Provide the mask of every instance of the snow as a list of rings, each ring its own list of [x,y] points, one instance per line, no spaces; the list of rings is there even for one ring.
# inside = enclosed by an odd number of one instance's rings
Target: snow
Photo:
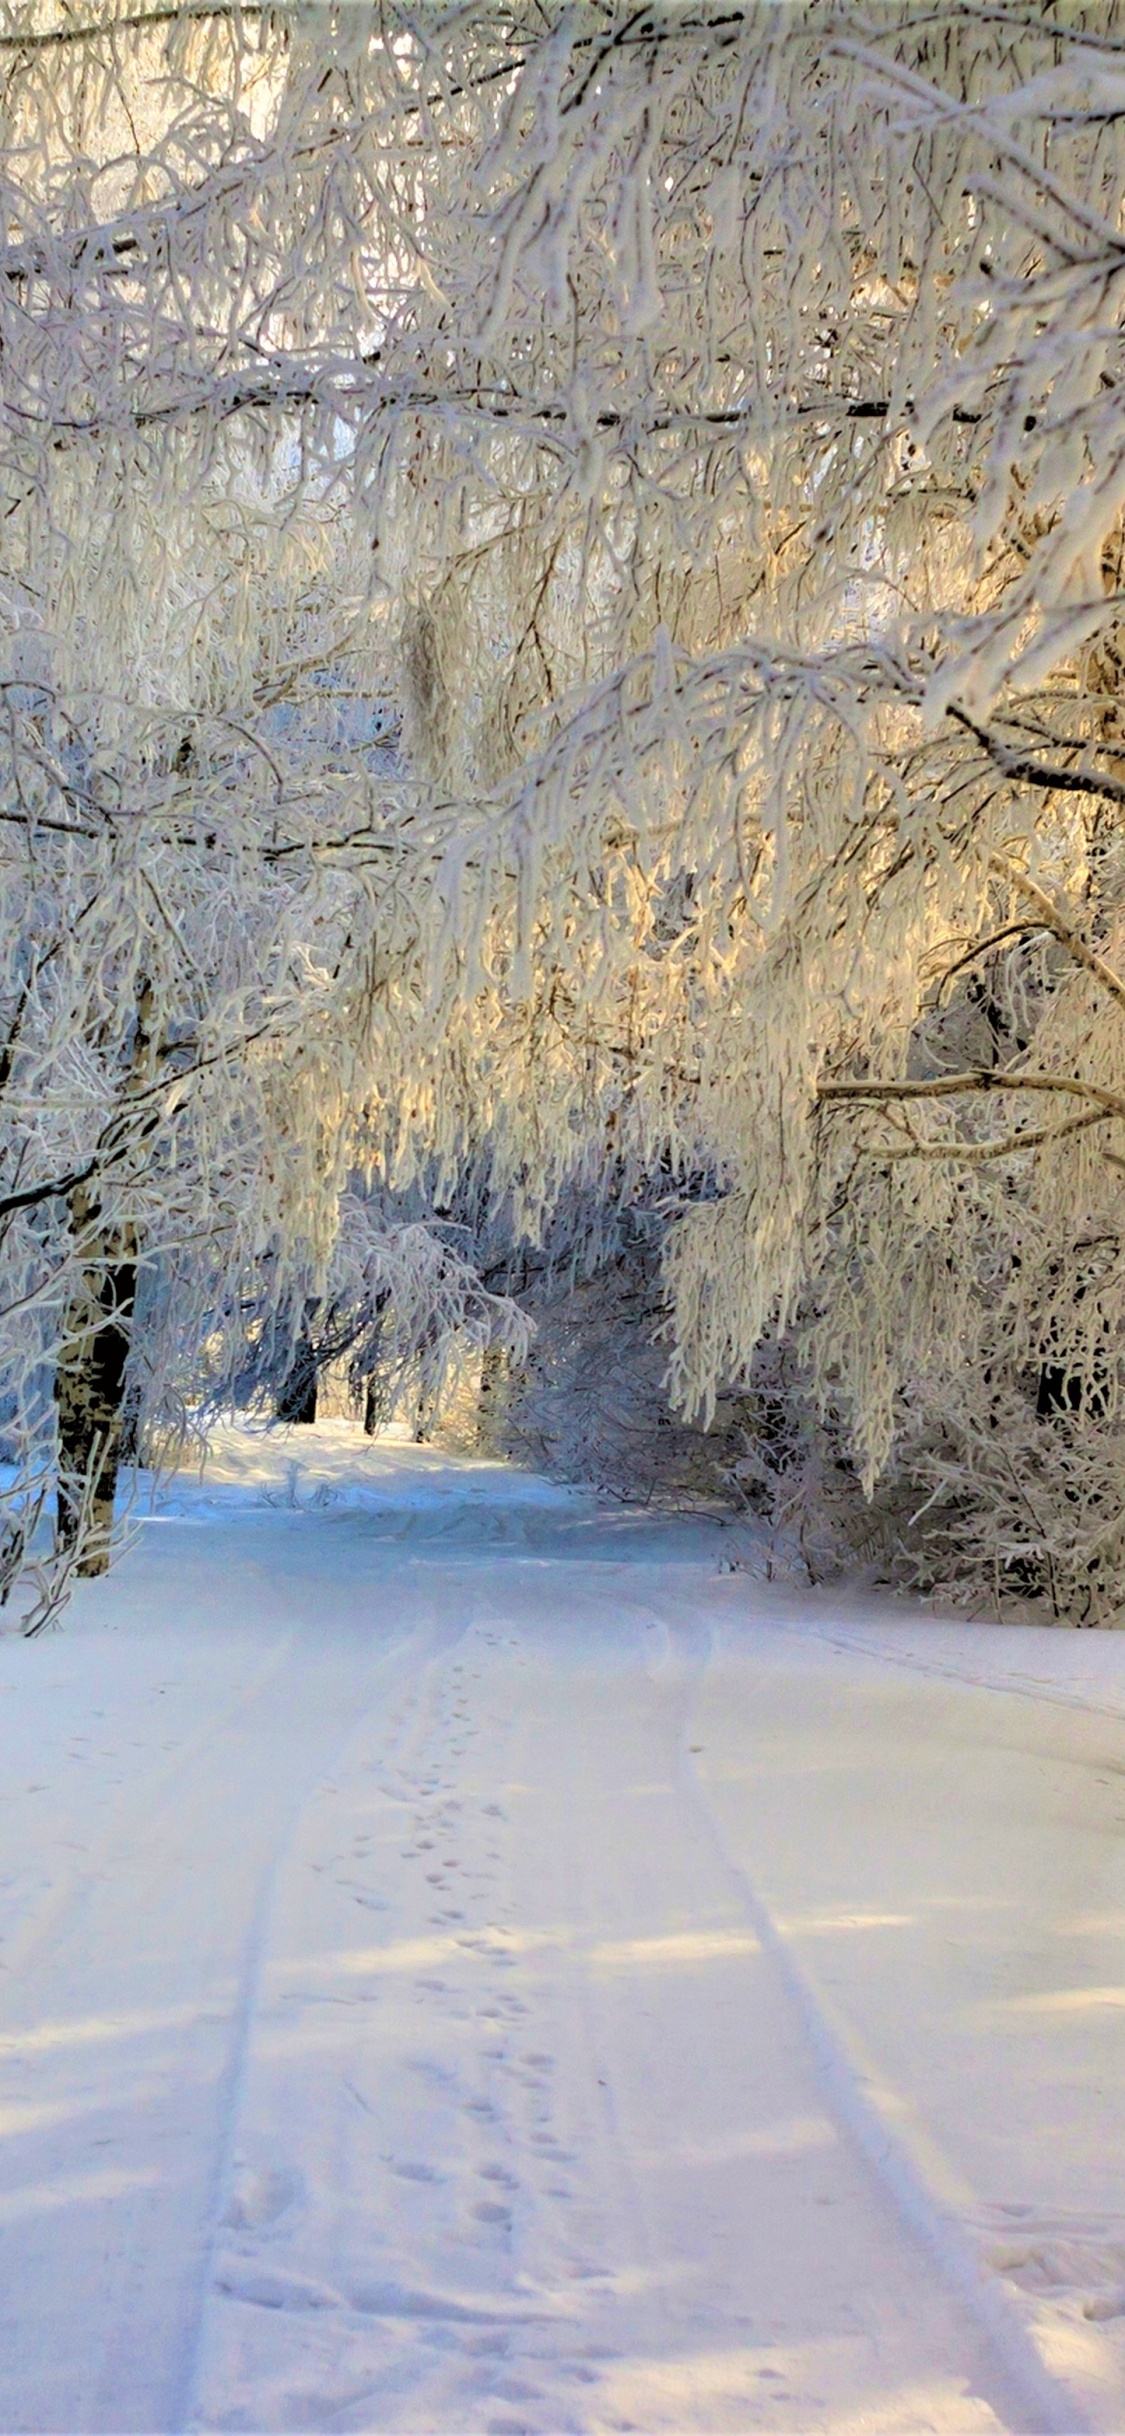
[[[1125,2424],[1125,2231],[1119,2127],[1125,1998],[1125,1637],[953,1622],[905,1606],[766,1583],[744,1527],[617,1513],[525,1475],[324,1424],[311,1433],[226,1432],[205,1474],[177,1476],[109,1581],[85,1584],[57,1633],[0,1643],[0,2427],[10,2429],[727,2430],[1114,2430]]]

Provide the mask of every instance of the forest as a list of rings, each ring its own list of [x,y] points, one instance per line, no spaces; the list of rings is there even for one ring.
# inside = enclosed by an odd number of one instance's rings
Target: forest
[[[1125,1595],[1125,413],[1125,11],[1118,0],[859,0],[300,5],[4,0],[0,42],[0,1594],[34,1636],[111,1556],[136,1467],[159,1472],[235,1412],[303,1424],[322,1403],[516,1457],[621,1497],[750,1514],[819,1579],[843,1570],[1089,1625],[1117,1622]]]

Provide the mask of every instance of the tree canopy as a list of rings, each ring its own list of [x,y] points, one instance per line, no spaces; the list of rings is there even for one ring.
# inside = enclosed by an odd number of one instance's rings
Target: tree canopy
[[[1120,1386],[1125,1293],[1125,980],[1122,976],[1125,13],[1115,0],[707,5],[98,6],[0,8],[0,885],[0,1352],[11,1459],[8,1571],[36,1563],[28,1523],[58,1473],[63,1569],[106,1523],[128,1370],[156,1428],[326,1289],[350,1179],[449,1198],[469,1175],[516,1240],[559,1223],[567,1205],[660,1213],[674,1393],[705,1419],[771,1346],[865,1488],[896,1484],[891,1522],[937,1580],[973,1571],[1096,1619],[1125,1593]]]

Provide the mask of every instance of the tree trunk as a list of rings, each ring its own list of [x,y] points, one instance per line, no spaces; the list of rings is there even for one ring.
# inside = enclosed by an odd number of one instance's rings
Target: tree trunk
[[[318,1371],[316,1354],[312,1344],[306,1315],[294,1344],[290,1366],[276,1402],[276,1418],[280,1423],[304,1425],[312,1425],[317,1419]]]
[[[141,1458],[142,1387],[135,1372],[127,1382],[122,1408],[119,1461],[127,1465],[139,1463]]]
[[[370,1365],[365,1378],[363,1427],[366,1435],[374,1436],[390,1417],[391,1399],[390,1379],[376,1367],[383,1329],[383,1316],[390,1299],[388,1292],[383,1288],[374,1295],[369,1327],[363,1347],[363,1360]]]
[[[483,1352],[478,1403],[477,1431],[478,1443],[486,1449],[491,1446],[492,1436],[508,1375],[509,1364],[506,1349],[501,1346],[489,1346]]]
[[[77,1551],[76,1571],[83,1576],[97,1576],[107,1571],[121,1447],[127,1364],[136,1299],[137,1241],[133,1227],[99,1230],[96,1210],[75,1197],[72,1221],[86,1248],[81,1284],[68,1305],[54,1385],[58,1419],[57,1535],[60,1547]]]

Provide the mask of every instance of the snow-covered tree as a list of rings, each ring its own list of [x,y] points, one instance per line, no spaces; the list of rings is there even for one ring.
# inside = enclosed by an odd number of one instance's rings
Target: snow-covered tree
[[[441,878],[448,919],[433,951],[449,1001],[470,980],[464,1032],[503,1034],[495,1134],[518,1188],[556,1190],[576,1141],[705,1182],[668,1242],[681,1392],[704,1409],[748,1368],[765,1330],[797,1323],[815,1394],[848,1415],[869,1485],[920,1407],[946,1500],[1002,1579],[1058,1583],[1081,1609],[1121,1576],[1115,1429],[1122,1316],[1120,891],[1121,19],[1107,6],[1062,29],[1018,11],[902,7],[868,20],[845,9],[559,13],[548,28],[470,13],[474,59],[442,66],[476,205],[447,226],[435,167],[421,223],[432,405],[420,403],[407,461],[385,470],[413,765],[464,808]]]
[[[42,801],[78,803],[146,908],[136,950],[107,963],[72,839],[33,1002],[68,983],[46,1099],[23,1001],[33,914],[9,986],[18,1104],[6,1189],[26,1271],[5,1294],[26,1373],[115,1329],[141,1242],[184,1245],[196,1221],[132,1203],[184,1172],[213,1209],[230,1172],[249,1259],[329,1238],[347,1162],[450,1176],[481,1151],[518,1230],[572,1192],[664,1188],[678,1391],[705,1414],[769,1331],[796,1327],[814,1395],[849,1424],[869,1482],[920,1433],[935,1494],[1000,1510],[984,1450],[1018,1423],[1045,1502],[1035,1529],[997,1522],[993,1557],[1064,1569],[1068,1601],[1116,1575],[1114,1489],[1074,1505],[1072,1475],[1115,1481],[1125,1100],[1119,948],[1121,414],[1125,23],[1115,0],[1061,18],[1011,5],[644,8],[548,5],[63,11],[33,0],[2,13],[0,575],[9,597],[13,869],[41,861]],[[401,715],[400,745],[380,766],[332,701],[336,688]],[[23,1149],[30,1095],[60,1111],[58,1141]],[[115,1192],[78,1177],[106,1127]],[[266,1139],[289,1143],[300,1183],[280,1179]],[[54,1282],[31,1348],[39,1260]],[[164,1077],[198,1055],[209,1082]]]

